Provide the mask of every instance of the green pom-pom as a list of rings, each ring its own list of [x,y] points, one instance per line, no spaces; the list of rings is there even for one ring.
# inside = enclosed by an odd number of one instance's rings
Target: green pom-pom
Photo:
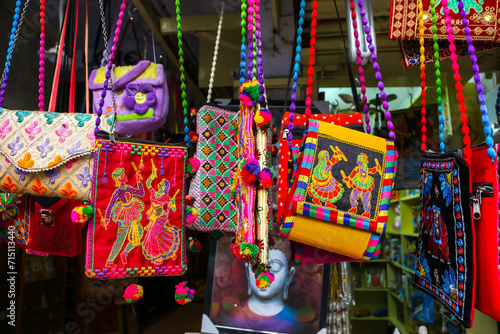
[[[259,251],[259,249],[257,245],[248,243],[241,243],[240,246],[240,250],[241,254],[245,257],[255,258],[257,255]]]

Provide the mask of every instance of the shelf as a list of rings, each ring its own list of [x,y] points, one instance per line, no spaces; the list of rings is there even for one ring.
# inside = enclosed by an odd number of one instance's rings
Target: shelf
[[[388,291],[387,288],[355,288],[354,291],[365,292],[384,292]]]
[[[416,199],[420,199],[420,194],[415,194],[417,195],[413,195],[404,197],[400,197],[399,201],[407,201]]]
[[[390,290],[388,290],[389,294],[392,296],[401,303],[408,307],[410,306],[402,299],[404,298],[398,297],[400,296],[396,293]]]
[[[418,238],[419,237],[419,233],[405,232],[401,232],[401,235],[405,236]]]
[[[351,320],[356,321],[389,321],[389,317],[385,316],[386,317],[374,317],[372,314],[371,316],[363,317],[357,317],[351,316]]]
[[[376,260],[362,261],[351,261],[354,262],[359,262],[357,263],[361,262],[365,263],[382,262],[380,263],[384,262],[387,262],[387,260],[385,259],[374,259]]]
[[[400,269],[405,272],[412,274],[414,274],[414,271],[398,263],[392,262],[390,262],[392,265]]]
[[[389,319],[395,327],[397,327],[400,332],[402,333],[406,333],[405,329],[405,325],[399,321],[396,317],[390,317]]]
[[[387,231],[386,229],[386,234],[394,235],[396,236],[400,236],[401,234],[401,232],[399,231]]]

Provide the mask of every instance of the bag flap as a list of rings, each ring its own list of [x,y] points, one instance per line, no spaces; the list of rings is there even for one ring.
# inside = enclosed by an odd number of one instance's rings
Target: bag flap
[[[35,202],[35,214],[40,213],[40,210],[48,210],[54,215],[66,205],[70,201],[69,199],[49,197],[39,196],[37,196]]]
[[[309,123],[309,127],[297,185],[292,202],[292,210],[296,213],[327,221],[343,224],[347,224],[353,227],[372,231],[380,234],[384,234],[396,166],[396,153],[394,149],[394,143],[388,140],[351,129],[311,119]]]
[[[165,83],[165,77],[163,65],[153,63],[144,59],[134,66],[115,66],[113,70],[114,86],[117,91],[123,88],[132,81],[137,84],[148,83],[154,86],[159,86]],[[102,67],[93,71],[92,72],[89,81],[89,89],[94,90],[103,89],[103,84],[105,80],[106,67]],[[108,87],[108,91],[112,88]]]
[[[17,111],[5,109],[0,109],[0,155],[15,165],[17,174],[45,171],[46,174],[55,173],[55,169],[77,158],[92,154],[95,141],[94,132],[96,115],[77,113],[54,113],[35,111]],[[110,132],[113,115],[102,115],[100,128]]]

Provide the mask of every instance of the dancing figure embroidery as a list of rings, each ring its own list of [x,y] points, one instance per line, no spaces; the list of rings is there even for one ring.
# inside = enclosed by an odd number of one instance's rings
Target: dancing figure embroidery
[[[128,180],[123,168],[118,168],[111,174],[117,188],[113,193],[106,210],[105,216],[101,217],[103,226],[107,227],[111,219],[118,224],[118,228],[117,237],[113,245],[106,263],[106,268],[116,268],[114,261],[124,245],[126,239],[129,241],[121,254],[121,259],[124,266],[127,262],[127,257],[128,253],[138,246],[143,235],[143,228],[140,222],[144,204],[138,197],[143,197],[145,193],[142,182],[142,175],[137,168],[135,176],[137,184],[137,188],[128,185]]]
[[[371,205],[372,191],[375,187],[375,181],[371,174],[379,173],[382,177],[382,170],[377,158],[375,158],[376,167],[368,168],[369,160],[368,162],[368,157],[365,153],[361,153],[358,155],[357,162],[358,166],[355,167],[349,176],[345,175],[344,171],[341,171],[343,178],[343,180],[347,187],[352,188],[350,199],[351,208],[347,211],[353,214],[357,214],[358,200],[361,198],[363,205],[364,212],[362,214],[363,217],[370,218],[370,213]]]
[[[335,209],[337,207],[333,204],[338,201],[343,195],[344,191],[343,185],[333,177],[331,172],[332,166],[342,160],[347,161],[347,159],[342,151],[337,147],[335,148],[331,146],[332,154],[332,158],[330,159],[328,151],[324,150],[320,151],[318,155],[318,165],[313,169],[312,181],[308,193],[312,197],[312,201],[316,204],[321,206],[323,201],[326,207]]]
[[[429,196],[425,204],[425,215],[424,219],[425,229],[424,233],[429,235],[428,246],[428,252],[432,257],[437,258],[444,262],[449,263],[450,261],[449,257],[448,236],[447,229],[441,214],[440,208],[434,205],[430,206],[429,203],[432,196]]]
[[[181,229],[169,223],[169,215],[171,210],[176,212],[177,208],[175,203],[175,199],[180,190],[176,192],[173,197],[169,197],[170,183],[164,178],[158,185],[156,192],[152,186],[152,182],[157,178],[157,169],[152,162],[152,175],[147,179],[146,185],[151,195],[151,206],[146,213],[150,223],[145,227],[146,235],[142,243],[142,253],[146,259],[154,263],[155,266],[160,266],[162,262],[174,257],[180,243],[180,235]],[[166,202],[168,206],[166,211],[163,209]]]

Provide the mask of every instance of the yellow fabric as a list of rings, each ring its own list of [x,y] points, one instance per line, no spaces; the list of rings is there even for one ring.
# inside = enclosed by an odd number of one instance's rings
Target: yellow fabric
[[[296,217],[293,227],[289,235],[289,239],[298,242],[318,248],[350,257],[356,259],[362,259],[365,251],[369,243],[372,232],[324,221],[300,215]]]
[[[139,76],[134,79],[156,79],[157,75],[157,64],[151,63]],[[135,66],[118,66],[114,68],[114,76],[115,80],[119,78],[132,69]],[[106,67],[100,67],[97,72],[94,80],[94,84],[99,84],[104,83],[105,79],[105,73]]]
[[[378,137],[361,132],[357,132],[355,136],[352,136],[353,130],[348,128],[324,122],[319,122],[318,136],[327,138],[329,137],[338,140],[357,146],[362,147],[382,153],[386,153],[386,139]]]

